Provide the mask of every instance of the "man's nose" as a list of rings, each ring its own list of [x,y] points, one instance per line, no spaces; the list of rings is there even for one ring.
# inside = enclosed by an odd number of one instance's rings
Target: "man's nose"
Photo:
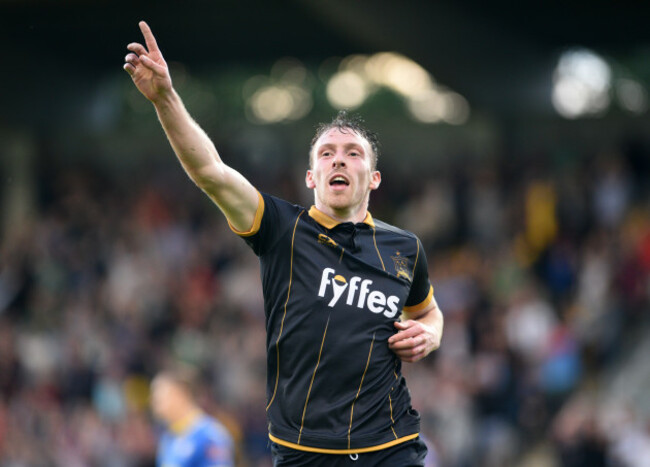
[[[337,152],[332,159],[332,164],[334,168],[341,167],[345,167],[345,160],[343,154]]]

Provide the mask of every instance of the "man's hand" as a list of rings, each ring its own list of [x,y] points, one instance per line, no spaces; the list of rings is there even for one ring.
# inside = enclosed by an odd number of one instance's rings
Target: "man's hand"
[[[389,347],[403,362],[415,362],[423,358],[433,351],[439,348],[442,335],[442,317],[436,305],[420,317],[403,321],[396,321],[394,324],[398,331],[395,335],[391,336],[388,340]]]
[[[126,48],[132,52],[125,56],[125,63],[123,67],[131,77],[138,90],[148,99],[154,103],[159,99],[172,91],[172,83],[168,67],[157,45],[155,38],[146,22],[142,21],[138,24],[145,39],[146,47],[139,43],[130,43]]]

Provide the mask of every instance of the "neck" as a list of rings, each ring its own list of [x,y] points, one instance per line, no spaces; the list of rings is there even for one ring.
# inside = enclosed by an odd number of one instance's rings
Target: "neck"
[[[332,206],[329,204],[322,201],[319,196],[316,190],[314,192],[314,204],[317,209],[323,213],[341,223],[347,222],[360,223],[364,221],[368,212],[369,196],[370,192],[368,191],[360,202],[357,204],[346,206],[340,208]]]
[[[323,213],[341,223],[347,222],[358,223],[363,222],[367,215],[367,203],[364,203],[355,209],[350,207],[339,209],[328,206],[316,200],[315,205],[316,208]]]

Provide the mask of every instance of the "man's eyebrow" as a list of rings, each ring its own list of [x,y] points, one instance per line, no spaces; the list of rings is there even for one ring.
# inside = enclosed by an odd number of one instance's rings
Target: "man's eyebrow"
[[[354,142],[349,142],[351,143],[346,143],[342,146],[346,149],[354,148],[359,149],[364,152],[364,149],[362,145],[358,143]],[[333,143],[324,143],[318,147],[318,152],[319,152],[323,149],[330,149],[336,147],[337,145]]]
[[[362,150],[360,151],[364,151],[364,149],[362,145],[358,143],[352,143],[352,142],[344,145],[345,148],[356,148]]]

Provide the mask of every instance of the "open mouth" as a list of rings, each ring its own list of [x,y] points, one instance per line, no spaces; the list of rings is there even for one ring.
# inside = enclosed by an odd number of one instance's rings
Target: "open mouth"
[[[340,175],[339,175],[332,177],[329,182],[330,186],[339,187],[347,186],[349,185],[349,181],[344,177]]]

